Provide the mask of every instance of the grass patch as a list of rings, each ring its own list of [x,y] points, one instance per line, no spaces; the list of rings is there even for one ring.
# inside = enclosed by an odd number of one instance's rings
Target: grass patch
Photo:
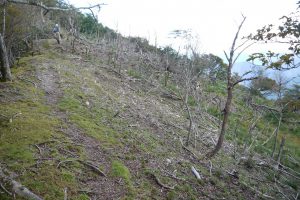
[[[130,171],[129,170],[122,162],[116,160],[112,162],[111,176],[112,175],[114,177],[118,177],[123,179],[127,187],[128,192],[127,193],[127,197],[124,199],[130,199],[134,198],[135,194],[135,192],[132,184]]]
[[[127,72],[127,74],[131,77],[139,79],[142,77],[140,73],[133,69],[129,69]]]
[[[59,108],[63,111],[67,112],[71,121],[75,123],[81,128],[89,135],[101,141],[103,145],[108,146],[116,145],[120,145],[120,142],[117,140],[118,136],[117,132],[111,128],[105,125],[102,121],[112,114],[106,110],[102,109],[97,109],[95,108],[91,110],[85,104],[85,102],[77,98],[70,94],[66,94],[59,104]]]
[[[62,122],[57,118],[51,114],[51,108],[45,104],[44,92],[35,86],[30,82],[37,82],[36,78],[31,74],[35,74],[34,67],[30,66],[31,58],[25,58],[20,60],[20,66],[12,70],[15,77],[22,77],[22,79],[15,78],[14,83],[0,83],[0,86],[5,88],[5,96],[0,96],[1,105],[0,108],[0,156],[1,164],[4,164],[10,171],[19,175],[17,180],[34,192],[47,200],[58,199],[63,199],[64,193],[63,188],[67,187],[70,192],[70,198],[77,196],[78,184],[74,173],[57,169],[55,161],[51,160],[42,162],[38,167],[33,167],[39,154],[38,149],[33,145],[57,138],[61,141],[68,141],[64,137],[61,132],[57,131],[57,127],[63,126]],[[62,157],[53,144],[49,157],[56,159],[61,159]],[[4,194],[0,192],[0,199],[11,199]],[[24,81],[25,79],[31,81]],[[43,152],[43,147],[39,147],[41,148]]]

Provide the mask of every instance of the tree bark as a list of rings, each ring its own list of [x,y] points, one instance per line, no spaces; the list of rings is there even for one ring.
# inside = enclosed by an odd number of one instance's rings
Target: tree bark
[[[0,55],[1,67],[0,72],[1,70],[2,79],[5,81],[11,81],[12,79],[9,63],[8,55],[5,43],[4,44],[4,39],[1,33],[0,34]]]
[[[188,92],[188,88],[187,87],[186,91],[187,89],[184,101],[185,108],[186,107],[189,118],[189,125],[188,134],[186,142],[186,146],[189,146],[189,143],[191,135],[193,125],[193,121],[191,112],[190,108],[188,104],[188,98],[189,94]]]
[[[284,135],[281,140],[280,148],[278,154],[277,158],[277,162],[278,166],[277,166],[279,169],[281,157],[283,149],[285,143],[285,139],[286,139]]]
[[[12,194],[15,194],[26,199],[35,200],[43,200],[42,198],[35,194],[25,187],[20,183],[14,180],[3,172],[5,171],[3,170],[0,165],[0,181],[3,183],[10,185],[12,192]]]
[[[278,126],[276,128],[275,132],[274,141],[273,148],[271,156],[273,159],[274,155],[275,151],[276,151],[277,141],[278,133],[281,125],[282,119],[282,112],[283,112],[281,109],[280,116],[280,117],[278,121]]]
[[[231,105],[233,94],[232,95],[233,89],[232,85],[231,87],[230,85],[227,90],[228,90],[227,93],[228,94],[224,110],[223,111],[223,118],[221,130],[218,140],[218,141],[213,151],[211,152],[206,156],[211,157],[212,157],[221,149],[224,139],[227,127],[228,121]]]
[[[226,52],[224,52],[227,60],[228,61],[227,76],[227,97],[225,107],[223,111],[223,118],[222,125],[218,141],[213,151],[209,152],[206,156],[208,157],[212,157],[221,149],[224,139],[227,127],[230,110],[233,96],[233,92],[234,86],[238,83],[234,83],[232,79],[232,68],[238,58],[241,54],[248,46],[245,48],[235,57],[235,53],[240,46],[236,48],[235,46],[239,35],[239,33],[246,19],[243,15],[243,19],[239,26],[235,36],[233,40],[229,56],[228,56]]]

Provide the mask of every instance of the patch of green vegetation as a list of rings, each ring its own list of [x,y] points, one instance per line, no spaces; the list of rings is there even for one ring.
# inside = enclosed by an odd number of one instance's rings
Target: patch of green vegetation
[[[42,42],[41,46],[45,49],[49,49],[50,47],[50,45],[49,40],[42,40]]]
[[[214,93],[218,94],[222,96],[226,95],[226,86],[225,82],[221,81],[218,81],[214,84],[207,84],[206,88],[205,89],[206,92],[210,93]]]
[[[127,186],[128,194],[127,192],[126,199],[133,199],[135,195],[136,195],[132,184],[130,171],[129,170],[123,163],[117,160],[114,160],[112,163],[111,175],[114,177],[118,177],[123,179]]]
[[[197,101],[193,96],[189,96],[188,99],[188,104],[191,106],[196,106],[197,105]]]
[[[207,111],[208,113],[216,117],[219,117],[220,113],[220,109],[219,111],[218,107],[214,106],[212,106],[208,108]]]
[[[112,176],[117,177],[123,178],[125,181],[125,182],[129,184],[131,181],[131,175],[128,169],[124,164],[119,161],[113,161],[112,164]]]
[[[198,195],[194,188],[189,184],[182,184],[184,185],[179,185],[175,187],[175,191],[177,191],[178,195],[180,192],[181,196],[184,196],[185,199],[194,200],[196,200]]]
[[[173,200],[177,199],[178,194],[176,194],[176,192],[172,190],[168,192],[167,196],[167,200]]]
[[[77,197],[75,197],[75,200],[90,200],[90,197],[88,195],[84,194],[81,194]]]
[[[45,153],[40,145],[41,152],[35,145],[55,139],[62,142],[68,140],[56,128],[63,126],[62,122],[53,115],[52,117],[51,108],[45,104],[44,92],[32,84],[38,80],[31,74],[35,74],[34,68],[29,64],[32,58],[22,58],[18,67],[13,69],[14,76],[23,78],[16,78],[13,83],[9,84],[3,83],[9,92],[3,99],[0,95],[1,102],[0,111],[0,157],[1,163],[5,165],[9,171],[19,174],[18,179],[23,185],[27,187],[35,193],[47,200],[58,199],[63,199],[64,193],[63,188],[67,187],[70,192],[70,198],[74,197],[78,188],[78,184],[74,173],[58,169],[54,160],[46,160],[42,162],[35,167],[36,159],[40,153]],[[54,145],[47,144],[52,149],[48,155],[54,159],[61,159],[62,157]],[[7,199],[6,195],[0,192],[0,199]]]
[[[75,123],[81,128],[89,135],[101,141],[103,145],[110,146],[121,145],[118,140],[119,136],[115,130],[107,126],[102,122],[107,116],[111,116],[111,113],[106,110],[102,109],[92,109],[91,111],[85,103],[85,102],[75,97],[71,94],[66,93],[62,99],[59,103],[59,108],[63,111],[67,112],[71,121]]]
[[[174,92],[179,92],[179,90],[177,86],[178,85],[172,84],[170,81],[169,84],[168,83],[166,87],[168,87],[166,88]]]
[[[140,78],[142,77],[140,73],[137,71],[133,69],[129,69],[128,71],[127,69],[127,74],[132,77],[135,78],[139,79]]]

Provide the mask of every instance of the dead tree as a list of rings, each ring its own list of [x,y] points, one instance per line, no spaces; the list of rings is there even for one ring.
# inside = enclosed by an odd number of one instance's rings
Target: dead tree
[[[0,32],[0,54],[1,68],[0,72],[1,70],[2,79],[5,81],[11,81],[12,79],[12,77],[9,64],[8,54],[4,40],[4,39]]]
[[[246,19],[247,18],[243,16],[243,20],[239,26],[233,41],[229,55],[225,52],[224,51],[227,61],[228,61],[227,72],[227,97],[225,107],[222,112],[223,114],[223,119],[220,134],[218,140],[218,141],[213,151],[212,151],[207,154],[207,157],[212,157],[221,149],[224,139],[227,128],[230,111],[233,97],[233,92],[234,86],[235,86],[241,82],[255,79],[255,77],[249,78],[242,78],[236,81],[233,80],[232,71],[232,69],[236,61],[243,52],[254,43],[249,44],[247,40],[237,47],[236,46],[240,31]],[[241,48],[244,48],[238,53],[235,57],[235,53]]]

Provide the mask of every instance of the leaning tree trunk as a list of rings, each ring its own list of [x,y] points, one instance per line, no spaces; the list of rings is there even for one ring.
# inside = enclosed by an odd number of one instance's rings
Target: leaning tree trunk
[[[218,140],[218,141],[213,151],[211,152],[206,156],[211,157],[212,157],[221,149],[224,139],[227,127],[229,115],[230,113],[231,104],[233,96],[233,87],[229,85],[227,93],[228,94],[224,110],[223,111],[223,118],[221,130]]]
[[[7,50],[5,45],[3,36],[2,36],[0,32],[0,55],[1,67],[0,69],[2,77],[4,81],[11,81],[12,79],[9,63],[8,55]]]
[[[276,150],[277,142],[278,133],[279,131],[282,120],[283,115],[282,111],[283,113],[283,109],[281,109],[280,116],[278,122],[278,124],[275,130],[274,142],[273,147],[272,154],[271,152],[271,157],[274,158],[274,154]]]
[[[225,107],[223,111],[223,118],[221,130],[218,140],[218,141],[213,151],[209,152],[206,156],[208,157],[212,157],[221,149],[224,139],[228,123],[228,121],[233,95],[233,90],[235,85],[245,80],[251,80],[251,78],[241,79],[237,81],[234,82],[232,76],[232,70],[233,66],[243,51],[249,47],[249,46],[246,47],[241,51],[239,53],[236,57],[234,55],[238,48],[239,48],[246,44],[247,43],[244,43],[238,47],[237,48],[235,47],[238,36],[242,26],[246,18],[246,17],[243,16],[243,20],[239,26],[233,41],[230,52],[229,57],[226,52],[224,52],[227,60],[228,61],[227,74],[227,97]]]

